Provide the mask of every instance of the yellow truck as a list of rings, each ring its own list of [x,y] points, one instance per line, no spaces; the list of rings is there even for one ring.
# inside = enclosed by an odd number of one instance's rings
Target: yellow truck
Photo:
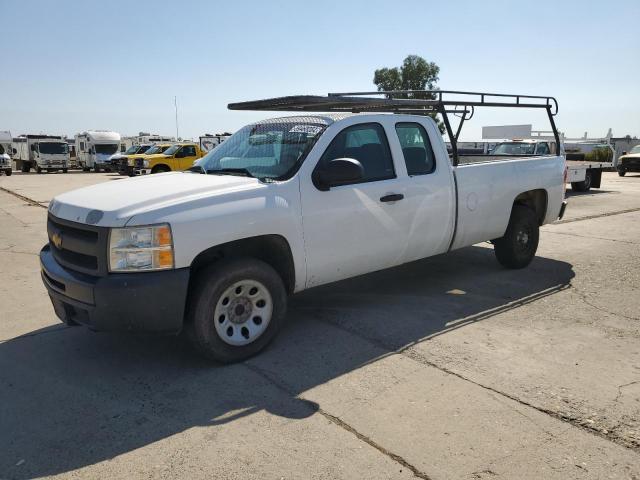
[[[176,170],[185,170],[191,167],[195,161],[202,157],[206,154],[196,142],[186,142],[172,145],[162,153],[153,153],[144,155],[141,162],[136,162],[135,158],[129,163],[133,168],[133,175],[165,172]]]
[[[134,176],[136,173],[145,168],[145,160],[150,156],[162,154],[173,146],[173,143],[158,143],[153,145],[143,152],[132,154],[126,154],[121,156],[119,172],[122,175]]]

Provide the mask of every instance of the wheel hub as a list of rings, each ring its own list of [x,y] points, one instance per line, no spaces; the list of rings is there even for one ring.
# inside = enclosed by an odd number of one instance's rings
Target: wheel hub
[[[229,314],[229,320],[233,323],[238,324],[242,324],[248,319],[252,312],[252,303],[248,298],[244,297],[240,297],[233,300],[230,305],[228,310]]]
[[[271,294],[264,284],[255,280],[248,279],[233,283],[227,288],[218,299],[214,314],[214,323],[217,334],[224,342],[234,346],[242,346],[251,343],[262,335],[268,326],[273,312],[273,304]]]

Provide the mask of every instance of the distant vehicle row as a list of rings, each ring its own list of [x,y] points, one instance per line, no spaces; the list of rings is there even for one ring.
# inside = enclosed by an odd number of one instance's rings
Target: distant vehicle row
[[[119,133],[105,130],[90,130],[76,135],[74,143],[70,144],[66,137],[51,135],[24,135],[14,138],[9,131],[0,131],[0,170],[8,175],[12,174],[12,161],[16,161],[16,168],[25,173],[33,170],[38,173],[58,171],[67,172],[69,168],[77,167],[85,171],[116,171],[128,175],[144,174],[186,169],[192,166],[194,162],[227,138],[231,134],[207,135],[200,137],[200,142],[177,142],[172,138],[142,134],[136,138],[148,140],[148,143],[131,145],[122,153],[123,140]]]

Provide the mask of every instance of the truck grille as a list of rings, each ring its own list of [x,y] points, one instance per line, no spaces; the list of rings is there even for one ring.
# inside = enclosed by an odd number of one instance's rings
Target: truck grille
[[[66,268],[91,275],[101,276],[107,273],[107,255],[108,227],[99,227],[63,220],[49,214],[48,218],[47,227],[50,248],[56,261]]]

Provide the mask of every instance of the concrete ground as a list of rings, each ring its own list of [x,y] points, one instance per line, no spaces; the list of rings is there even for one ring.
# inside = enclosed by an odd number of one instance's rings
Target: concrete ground
[[[184,339],[91,333],[85,328],[67,328],[57,321],[39,277],[37,252],[46,241],[46,204],[58,192],[102,181],[127,181],[110,174],[73,174],[0,176],[0,478],[32,478],[55,475],[64,478],[282,478],[561,479],[640,478],[640,175],[604,175],[602,189],[572,196],[565,220],[542,228],[539,255],[525,271],[508,271],[500,268],[487,244],[311,290],[294,297],[285,330],[264,353],[244,363],[228,366],[209,363],[193,354]]]

